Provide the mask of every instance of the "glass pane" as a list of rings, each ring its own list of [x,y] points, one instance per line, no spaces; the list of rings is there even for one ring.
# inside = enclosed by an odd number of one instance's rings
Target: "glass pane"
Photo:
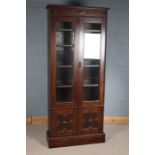
[[[73,65],[73,48],[71,47],[57,47],[57,65]]]
[[[84,67],[84,84],[99,84],[99,67]]]
[[[84,42],[84,64],[87,65],[99,65],[100,61],[99,62],[100,56],[100,47],[101,31],[101,26],[100,24],[88,23],[89,24],[85,24]]]
[[[85,23],[84,36],[84,71],[83,76],[84,74],[83,85],[84,92],[83,99],[84,101],[88,101],[99,100],[99,78],[100,64],[100,60],[101,36],[101,24],[91,23],[87,23],[86,25]]]
[[[57,88],[57,94],[56,101],[59,102],[69,102],[73,101],[73,92],[72,88]]]
[[[99,65],[100,62],[99,59],[90,59],[85,57],[84,61],[84,65]]]
[[[85,31],[89,30],[87,31],[91,30],[90,31],[96,30],[97,31],[101,31],[101,24],[95,23],[86,23],[85,26]]]
[[[62,32],[57,32],[56,35],[57,40],[55,41],[57,41],[57,45],[64,46],[64,45],[73,46],[74,42],[74,32],[66,31]]]
[[[73,74],[74,48],[74,24],[70,22],[58,22],[56,25],[56,31],[57,29],[56,36],[56,45],[57,43],[56,50],[56,56],[57,62],[56,60],[57,65],[56,76],[56,101],[59,102],[72,102],[73,100]]]
[[[56,26],[57,30],[66,29],[73,29],[74,28],[73,23],[69,22],[57,22]]]
[[[99,87],[84,87],[84,99],[82,100],[86,101],[90,101],[99,100]]]
[[[57,86],[66,85],[72,85],[72,75],[73,69],[71,68],[57,68],[57,82],[56,80]]]

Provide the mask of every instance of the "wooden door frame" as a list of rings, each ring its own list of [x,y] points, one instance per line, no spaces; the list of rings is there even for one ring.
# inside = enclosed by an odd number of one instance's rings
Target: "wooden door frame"
[[[77,106],[77,102],[76,98],[79,98],[77,97],[78,91],[77,89],[78,81],[77,77],[78,78],[76,74],[78,71],[78,37],[78,30],[76,27],[74,33],[74,53],[73,75],[73,97],[74,101],[72,103],[68,102],[63,102],[60,104],[59,105],[57,101],[56,103],[56,71],[57,73],[56,64],[56,30],[56,22],[60,21],[61,22],[70,22],[74,23],[74,26],[77,26],[77,18],[73,17],[59,16],[52,16],[51,19],[52,20],[51,27],[51,45],[50,56],[51,62],[52,62],[50,67],[51,67],[50,73],[51,75],[51,93],[50,95],[52,96],[51,100],[52,102],[50,107],[53,108],[71,107],[75,107]]]
[[[80,20],[80,39],[79,58],[80,56],[79,60],[81,60],[81,68],[79,70],[79,97],[80,103],[79,101],[79,106],[86,107],[99,106],[103,107],[104,105],[104,94],[105,72],[105,47],[106,35],[105,31],[106,27],[105,17],[103,18],[85,17],[81,17]],[[83,76],[84,70],[83,57],[84,51],[83,53],[84,43],[84,23],[100,23],[101,25],[101,44],[100,61],[100,71],[99,76],[100,80],[99,85],[99,101],[82,101],[83,95]]]

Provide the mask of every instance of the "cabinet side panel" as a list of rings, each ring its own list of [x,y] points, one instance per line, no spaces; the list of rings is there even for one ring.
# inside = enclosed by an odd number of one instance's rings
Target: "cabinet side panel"
[[[51,97],[51,10],[49,7],[48,12],[48,109],[51,107],[52,98]],[[51,117],[50,111],[49,113],[49,109],[48,112],[48,129],[50,133],[50,121],[49,120],[51,119],[50,115]]]
[[[102,46],[104,47],[102,47],[104,52],[103,53],[103,58],[104,56],[103,63],[103,91],[102,89],[103,93],[100,95],[104,96],[102,97],[103,111],[103,122],[102,120],[103,124],[103,131],[104,129],[104,116],[105,102],[105,79],[106,75],[105,77],[106,71],[106,52],[107,38],[107,17],[108,13],[106,10],[105,15],[105,21],[103,29],[104,34],[103,39],[104,37],[104,44]]]

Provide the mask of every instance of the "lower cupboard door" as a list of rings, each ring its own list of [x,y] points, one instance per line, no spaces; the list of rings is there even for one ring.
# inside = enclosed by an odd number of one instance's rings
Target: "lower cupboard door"
[[[77,113],[75,109],[55,109],[57,110],[52,110],[51,113],[51,122],[52,120],[51,124],[52,134],[53,137],[62,136],[70,136],[75,134],[76,130],[76,123]]]
[[[79,109],[78,114],[78,128],[79,134],[84,134],[97,133],[101,133],[103,129],[103,108],[97,108],[94,107],[90,108],[83,108]]]

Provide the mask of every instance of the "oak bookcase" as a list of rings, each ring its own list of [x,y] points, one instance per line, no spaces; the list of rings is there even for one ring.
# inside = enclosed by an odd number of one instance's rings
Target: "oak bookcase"
[[[104,106],[105,64],[106,34],[107,16],[108,8],[79,7],[75,6],[51,5],[47,5],[48,13],[48,41],[49,47],[48,64],[48,98],[49,96],[48,105],[48,126],[47,137],[49,148],[60,147],[74,145],[94,143],[101,142],[105,142],[105,135],[103,129]]]

